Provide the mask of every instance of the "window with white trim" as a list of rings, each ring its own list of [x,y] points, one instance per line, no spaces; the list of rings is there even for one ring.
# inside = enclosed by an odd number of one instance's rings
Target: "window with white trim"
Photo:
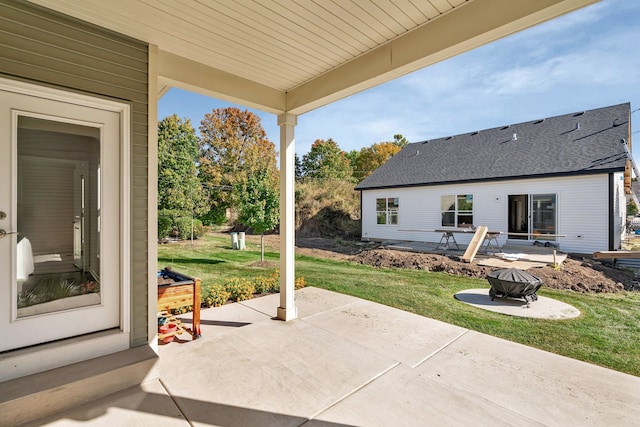
[[[399,198],[376,198],[376,208],[377,224],[386,225],[398,225],[399,202]]]
[[[451,227],[471,227],[473,224],[473,194],[465,194],[463,195],[447,195],[441,196],[441,204],[442,226]]]

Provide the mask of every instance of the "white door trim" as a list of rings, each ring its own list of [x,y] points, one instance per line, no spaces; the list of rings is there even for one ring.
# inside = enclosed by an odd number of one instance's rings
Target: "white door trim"
[[[119,249],[120,307],[120,330],[95,333],[79,338],[71,338],[52,343],[6,352],[0,355],[0,381],[3,381],[123,350],[130,348],[131,315],[130,250],[130,185],[131,179],[130,164],[130,152],[131,106],[125,103],[33,84],[0,77],[0,90],[51,100],[117,113],[120,120],[120,157],[119,161],[120,177],[119,199],[120,205],[120,245]],[[69,352],[70,344],[74,350]]]

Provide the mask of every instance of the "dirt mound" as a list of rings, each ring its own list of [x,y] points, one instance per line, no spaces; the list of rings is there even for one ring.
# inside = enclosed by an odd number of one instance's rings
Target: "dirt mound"
[[[388,249],[380,249],[377,244],[335,238],[331,239],[319,237],[306,238],[296,235],[296,254],[349,261],[381,268],[404,268],[438,272],[467,277],[484,278],[488,273],[498,268],[481,266],[477,262],[467,263],[463,262],[457,257],[423,253],[418,253]],[[548,266],[528,269],[528,272],[542,279],[545,287],[580,292],[609,293],[626,291],[640,291],[640,284],[633,272],[612,268],[588,257],[577,257],[569,256],[558,269]],[[265,236],[265,244],[275,250],[279,247],[279,235]],[[247,235],[247,245],[251,244],[259,248],[260,236]]]
[[[491,268],[465,263],[455,260],[449,257],[435,254],[425,254],[383,249],[375,249],[361,252],[353,257],[352,261],[362,264],[384,268],[401,268],[416,269],[435,272],[443,272],[459,276],[476,277],[483,277],[494,269]]]
[[[626,290],[640,291],[640,284],[633,273],[622,270],[611,268],[589,258],[582,258],[578,259],[570,257],[557,269],[550,266],[528,269],[529,272],[543,280],[544,286],[555,289],[568,290],[580,292],[618,292]],[[350,259],[354,262],[384,268],[405,268],[446,273],[459,276],[484,278],[490,272],[497,268],[481,266],[475,263],[465,263],[455,258],[441,255],[416,253],[385,249],[376,249],[361,252]]]
[[[353,189],[355,183],[345,180],[314,180],[306,181],[296,182],[296,204],[295,208],[296,230],[297,236],[306,237],[339,238],[350,240],[356,240],[360,238],[360,202],[359,193]]]

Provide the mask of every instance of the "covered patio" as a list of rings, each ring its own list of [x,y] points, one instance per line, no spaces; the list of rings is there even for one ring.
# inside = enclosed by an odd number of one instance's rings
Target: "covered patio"
[[[6,347],[0,355],[0,425],[15,425],[71,408],[68,414],[54,416],[62,425],[84,420],[107,425],[139,425],[180,423],[238,425],[345,424],[383,424],[406,419],[410,425],[434,418],[440,423],[534,423],[559,424],[586,413],[588,422],[628,421],[639,395],[637,379],[530,349],[392,309],[315,289],[294,293],[294,183],[295,130],[300,115],[450,57],[591,4],[598,0],[470,0],[309,2],[297,1],[203,1],[0,0],[1,44],[0,76],[4,91],[16,104],[29,102],[38,107],[19,107],[60,121],[58,103],[78,110],[65,119],[110,131],[100,144],[108,149],[111,179],[98,167],[101,207],[111,206],[110,223],[100,214],[103,251],[99,261],[110,303],[105,322],[73,332],[95,317],[59,310],[40,320],[59,320],[58,328],[43,328],[35,341]],[[227,321],[223,309],[210,318],[202,340],[157,348],[157,101],[172,86],[276,114],[280,132],[280,294],[237,306],[249,313]],[[7,112],[0,158],[5,162],[0,189],[1,229],[9,232],[0,241],[3,313],[16,313],[16,237],[19,232],[14,174],[17,163],[9,117]],[[5,344],[26,333],[16,333],[16,316],[5,315],[0,333]],[[88,120],[90,114],[109,110],[109,118]],[[542,364],[548,368],[540,374],[530,367]],[[208,329],[226,326],[231,328],[214,334]],[[619,390],[632,390],[621,398]]]
[[[154,280],[157,267],[152,255],[156,252],[155,232],[157,160],[157,100],[173,86],[276,114],[280,133],[279,153],[280,177],[281,290],[279,303],[275,307],[277,318],[286,321],[298,318],[293,296],[294,268],[294,184],[295,130],[300,116],[312,110],[529,27],[596,2],[598,0],[541,0],[536,2],[503,0],[432,0],[414,4],[410,2],[332,2],[308,4],[292,0],[281,2],[221,2],[208,5],[186,0],[152,5],[143,1],[133,1],[116,6],[97,0],[84,1],[81,7],[70,1],[30,0],[34,3],[145,42],[149,43],[149,109],[148,228],[150,257],[147,269],[149,304],[153,306]],[[148,313],[149,342],[154,335],[153,313]]]
[[[640,398],[640,378],[535,349],[364,300],[316,288],[305,288],[295,293],[300,318],[294,322],[280,322],[272,318],[275,295],[203,310],[203,338],[192,342],[186,333],[180,341],[160,346],[160,377],[30,425],[142,425],[305,426],[358,425],[375,426],[403,425],[550,426],[585,425],[635,425]]]

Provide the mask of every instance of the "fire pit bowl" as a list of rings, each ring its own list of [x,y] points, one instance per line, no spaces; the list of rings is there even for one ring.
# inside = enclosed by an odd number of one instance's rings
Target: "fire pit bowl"
[[[543,283],[541,279],[525,271],[514,268],[496,270],[487,275],[487,279],[492,286],[489,292],[492,302],[495,297],[503,298],[505,297],[518,298],[523,298],[527,304],[538,299],[536,292],[539,290]]]

